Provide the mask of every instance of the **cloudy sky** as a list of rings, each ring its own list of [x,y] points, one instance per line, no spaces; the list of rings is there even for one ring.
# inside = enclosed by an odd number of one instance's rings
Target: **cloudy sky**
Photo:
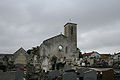
[[[70,22],[69,19],[72,19],[71,23],[72,22],[76,23],[78,26],[78,31],[77,29],[78,35],[78,48],[80,48],[82,52],[97,51],[101,53],[110,53],[119,52],[120,50],[120,4],[120,0],[0,0],[0,53],[14,53],[15,51],[21,47],[25,48],[25,50],[29,49],[35,46],[39,46],[42,42],[44,40],[59,34],[64,31],[63,26],[68,22]]]

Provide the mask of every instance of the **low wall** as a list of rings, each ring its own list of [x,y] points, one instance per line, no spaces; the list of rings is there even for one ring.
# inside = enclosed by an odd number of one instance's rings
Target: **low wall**
[[[0,80],[15,80],[15,72],[0,72]]]

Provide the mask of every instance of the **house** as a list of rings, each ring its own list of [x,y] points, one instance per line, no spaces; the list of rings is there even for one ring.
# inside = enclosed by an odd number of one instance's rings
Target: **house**
[[[98,52],[94,51],[91,52],[87,53],[84,53],[83,55],[83,59],[87,67],[88,66],[93,66],[93,63],[94,65],[97,61],[97,58],[101,56],[100,55]]]
[[[111,68],[89,68],[89,69],[97,71],[97,80],[114,80],[114,70]]]
[[[87,62],[85,63],[89,63],[89,66],[100,67],[106,67],[114,65],[113,64],[113,60],[111,56],[113,55],[107,54],[100,54],[97,52],[94,51],[89,53],[84,53],[83,55],[83,59]]]
[[[100,60],[98,61],[103,61],[108,62],[110,60],[111,56],[110,54],[101,54],[99,55],[101,56],[96,58]]]
[[[83,55],[83,58],[97,58],[101,56],[98,52],[94,51],[88,53],[84,53]]]
[[[13,62],[13,58],[14,58],[13,54],[0,54],[0,62],[4,65],[8,66],[9,63]]]
[[[28,55],[26,51],[21,47],[21,48],[14,53],[14,64],[16,65],[17,64],[21,64],[25,66],[27,65],[28,59]]]
[[[120,52],[116,53],[115,53],[113,57],[114,62],[116,62],[120,61]]]

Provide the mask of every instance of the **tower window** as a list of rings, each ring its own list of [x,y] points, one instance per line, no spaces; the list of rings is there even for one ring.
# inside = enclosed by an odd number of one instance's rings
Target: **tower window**
[[[71,26],[71,35],[73,35],[73,26]]]

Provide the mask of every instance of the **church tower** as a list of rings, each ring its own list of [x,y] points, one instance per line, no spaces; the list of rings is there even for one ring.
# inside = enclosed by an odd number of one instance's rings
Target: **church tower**
[[[73,45],[77,47],[77,24],[73,23],[68,23],[64,25],[64,34],[67,38],[68,37],[69,40],[73,43],[75,44]]]

